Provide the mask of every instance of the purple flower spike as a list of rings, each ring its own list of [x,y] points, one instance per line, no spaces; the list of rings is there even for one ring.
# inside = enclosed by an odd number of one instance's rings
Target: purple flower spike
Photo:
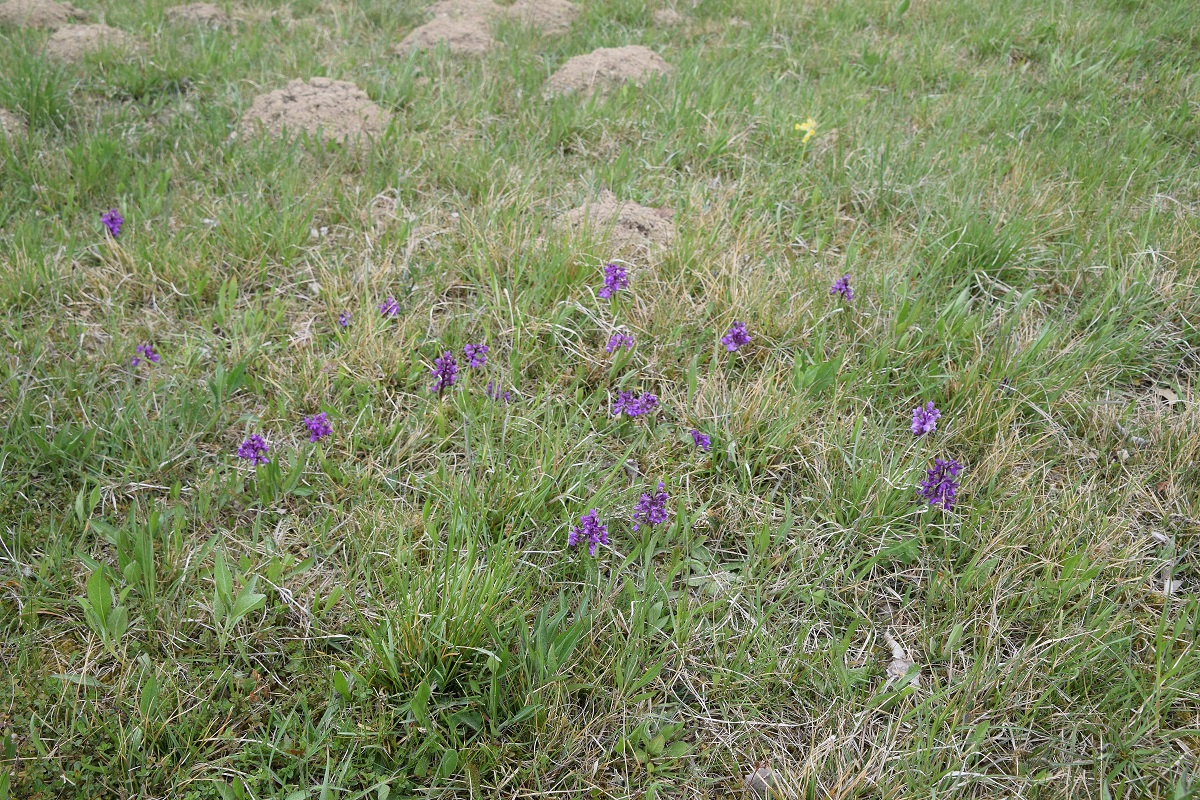
[[[694,428],[690,433],[696,447],[705,452],[709,452],[711,445],[711,437]]]
[[[603,299],[609,299],[618,291],[628,288],[629,284],[627,273],[625,268],[614,263],[610,263],[605,266],[604,286],[598,291],[597,296]]]
[[[920,436],[928,434],[936,430],[936,422],[941,417],[941,413],[935,406],[934,402],[930,401],[923,407],[919,406],[913,409],[911,428],[913,435]]]
[[[924,480],[918,486],[918,495],[932,507],[940,506],[946,510],[950,510],[958,500],[956,494],[961,484],[955,479],[963,468],[961,464],[954,459],[946,460],[936,458],[934,467],[928,469]]]
[[[658,491],[653,494],[642,494],[633,513],[634,523],[632,527],[635,531],[639,530],[639,523],[652,526],[666,521],[668,517],[666,506],[670,496],[665,491],[664,483],[660,481],[657,487]]]
[[[332,433],[331,425],[329,424],[326,412],[322,412],[305,418],[304,423],[309,432],[309,442],[316,442]]]
[[[154,350],[152,345],[148,344],[141,344],[135,348],[137,355],[131,359],[131,366],[137,367],[144,360],[154,364],[160,362],[160,355]]]
[[[265,465],[269,463],[270,459],[266,454],[269,448],[262,436],[255,434],[244,440],[237,450],[237,457],[250,461],[253,465]]]
[[[115,239],[119,237],[124,221],[124,219],[118,209],[113,208],[101,214],[100,220],[107,229],[110,235]]]
[[[740,321],[734,321],[726,334],[720,340],[729,352],[737,351],[741,347],[751,342],[751,338],[747,330],[745,323]]]
[[[489,381],[486,391],[487,394],[492,400],[506,404],[511,403],[512,399],[511,391],[506,390],[502,390],[500,385]]]
[[[606,351],[610,354],[621,348],[628,350],[632,348],[634,344],[634,339],[632,335],[621,333],[614,333],[606,346]]]
[[[489,347],[485,344],[466,344],[463,349],[467,362],[468,368],[481,368],[486,364]]]
[[[399,305],[393,296],[388,296],[386,300],[380,304],[379,308],[381,313],[384,317],[393,318],[399,314]]]
[[[568,547],[575,547],[586,541],[588,545],[589,555],[595,556],[599,544],[607,545],[609,541],[607,527],[599,522],[597,509],[592,509],[580,518],[580,525],[572,528],[569,533],[568,540]]]
[[[840,278],[836,280],[830,290],[830,295],[841,295],[847,302],[853,300],[853,290],[849,283],[851,275],[847,273]]]
[[[631,391],[620,391],[616,400],[611,406],[611,416],[619,416],[623,413],[629,417],[637,417],[647,415],[658,406],[658,399],[656,395],[649,393],[645,393],[635,397]]]
[[[432,372],[435,381],[430,390],[440,394],[446,389],[454,385],[457,379],[458,365],[452,351],[445,351],[440,357],[435,360]]]
[[[342,311],[338,317],[338,325],[344,329],[349,327],[352,322],[351,314],[347,311]]]

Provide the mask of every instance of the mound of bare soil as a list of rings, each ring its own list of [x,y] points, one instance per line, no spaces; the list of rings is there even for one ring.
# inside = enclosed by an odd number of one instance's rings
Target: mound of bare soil
[[[569,211],[561,218],[566,226],[576,232],[589,229],[599,236],[607,235],[609,243],[617,250],[640,249],[669,245],[674,238],[673,212],[667,208],[649,208],[636,203],[619,201],[612,192],[604,190],[597,200]]]
[[[617,48],[600,48],[588,54],[576,56],[568,60],[548,80],[545,86],[545,95],[552,96],[577,92],[586,96],[596,92],[603,94],[627,82],[640,86],[655,75],[667,75],[672,71],[670,65],[655,52],[643,46],[631,45]]]
[[[568,0],[518,0],[510,6],[502,6],[491,0],[438,0],[427,8],[429,14],[435,18],[467,19],[471,18],[488,21],[500,19],[511,19],[535,27],[543,34],[551,35],[566,33],[580,13],[579,7]]]
[[[653,19],[656,26],[661,27],[673,27],[679,25],[684,21],[682,15],[674,9],[670,8],[663,8],[654,12]]]
[[[443,43],[452,54],[467,56],[478,56],[487,52],[495,43],[486,19],[479,16],[438,16],[428,23],[415,29],[406,36],[392,51],[398,54],[407,54],[415,50],[431,50]]]
[[[206,25],[217,27],[226,24],[230,21],[223,9],[212,3],[200,2],[171,7],[165,9],[165,17],[168,22],[177,23]]]
[[[0,108],[0,130],[5,138],[23,136],[26,131],[26,126],[24,121],[17,115],[5,109]]]
[[[489,19],[500,17],[506,12],[505,8],[490,0],[438,0],[426,9],[432,17],[475,17]]]
[[[57,60],[70,63],[82,61],[89,54],[106,49],[131,51],[139,48],[137,39],[124,31],[101,24],[88,24],[86,25],[71,25],[60,28],[51,35],[45,46],[45,51],[48,56]]]
[[[285,88],[257,96],[248,111],[243,115],[240,125],[242,135],[253,136],[260,128],[274,139],[286,133],[293,134],[304,132],[315,137],[342,142],[353,142],[383,135],[390,117],[353,83],[322,77],[315,77],[307,81],[297,79],[290,81]]]
[[[555,35],[566,33],[579,14],[579,7],[567,0],[518,0],[505,11],[508,17],[537,28],[544,35]]]
[[[0,26],[11,26],[56,29],[69,23],[86,20],[86,13],[67,3],[62,3],[51,0],[9,0],[0,4]]]

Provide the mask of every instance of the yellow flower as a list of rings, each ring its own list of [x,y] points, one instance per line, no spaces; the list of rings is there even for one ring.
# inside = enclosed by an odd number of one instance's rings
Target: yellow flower
[[[813,118],[809,117],[804,123],[795,123],[795,132],[803,131],[805,135],[802,140],[802,144],[807,144],[810,139],[815,135],[817,123]]]

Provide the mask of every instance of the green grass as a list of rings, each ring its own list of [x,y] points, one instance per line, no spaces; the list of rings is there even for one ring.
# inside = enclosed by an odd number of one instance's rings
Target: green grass
[[[141,55],[56,67],[41,57],[46,31],[0,30],[0,105],[26,118],[30,134],[0,145],[0,411],[0,798],[728,797],[758,761],[774,767],[783,797],[1186,798],[1200,790],[1200,327],[1200,8],[1186,0],[939,2],[699,0],[680,29],[656,29],[642,0],[587,1],[571,33],[551,39],[506,23],[499,48],[480,61],[387,53],[423,16],[418,3],[247,0],[238,26],[217,31],[164,25],[161,0],[75,3],[145,42]],[[229,136],[254,95],[315,74],[354,81],[393,116],[384,139],[360,150]],[[633,287],[610,304],[594,298],[609,251],[601,234],[568,238],[554,218],[603,190],[674,211],[679,236],[669,248],[628,258]],[[587,103],[541,99],[542,82],[571,55],[632,42],[652,46],[676,67],[670,79]],[[428,391],[433,358],[477,340],[491,344],[489,366],[440,399]],[[919,507],[914,488],[936,456],[965,463],[961,502],[950,514]],[[595,558],[565,550],[568,528],[595,506],[613,540]],[[607,407],[618,388],[656,392],[663,404],[651,421],[613,421]],[[661,478],[673,498],[670,522],[633,532],[632,505]],[[269,438],[273,464],[254,473],[232,454],[249,432]],[[945,414],[934,436],[913,439],[910,409],[931,399]],[[755,343],[731,355],[717,341],[735,318],[747,321]],[[890,636],[907,649],[920,674],[889,681]],[[327,411],[335,434],[319,447],[306,442],[303,416]],[[118,244],[103,237],[98,214],[115,205],[128,220]],[[637,336],[630,355],[604,353],[615,325]],[[128,362],[141,342],[155,343],[162,362],[134,370]],[[848,271],[856,298],[845,306],[827,292]],[[484,396],[489,379],[518,393],[510,406]],[[806,147],[793,126],[811,115],[820,128]],[[372,222],[380,197],[397,203],[393,220]],[[711,454],[691,447],[693,426],[713,436]],[[403,308],[393,321],[376,312],[388,294]]]

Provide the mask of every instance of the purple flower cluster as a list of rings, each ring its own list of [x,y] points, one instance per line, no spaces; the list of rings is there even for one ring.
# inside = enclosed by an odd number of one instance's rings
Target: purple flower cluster
[[[941,413],[935,406],[934,401],[930,401],[923,407],[919,406],[913,409],[911,428],[913,435],[922,436],[931,433],[936,430],[937,420],[941,418]]]
[[[304,423],[309,432],[309,442],[316,442],[332,433],[332,428],[328,421],[327,412],[321,412],[305,418]]]
[[[457,361],[451,351],[445,351],[441,356],[435,359],[434,366],[431,372],[435,379],[431,389],[439,395],[446,389],[454,385],[457,379],[458,367]]]
[[[107,230],[111,237],[115,239],[119,237],[124,221],[124,219],[118,209],[113,208],[101,214],[100,220]]]
[[[339,315],[337,321],[339,326],[344,329],[349,327],[352,322],[351,314],[347,311],[342,311]]]
[[[486,389],[487,395],[493,400],[497,402],[507,403],[511,403],[512,399],[511,391],[506,390],[502,390],[500,384],[495,384],[490,380]]]
[[[626,416],[634,418],[648,414],[658,406],[658,399],[656,395],[650,393],[646,393],[636,396],[630,391],[620,391],[616,400],[611,407],[611,416],[620,416],[623,412]]]
[[[609,299],[618,291],[628,288],[629,284],[627,273],[625,268],[614,263],[610,263],[605,266],[604,286],[597,292],[597,296],[603,299]]]
[[[467,367],[472,368],[481,368],[486,364],[489,347],[485,344],[466,344],[463,349],[465,358],[467,359]]]
[[[919,484],[918,495],[932,507],[940,506],[946,510],[950,510],[958,500],[956,494],[960,484],[956,479],[963,466],[954,459],[946,460],[936,457],[934,467],[927,470],[925,479]]]
[[[244,440],[237,450],[237,457],[250,461],[253,465],[265,465],[269,463],[270,459],[266,454],[269,448],[268,445],[261,435],[255,434]]]
[[[669,500],[669,496],[665,491],[664,483],[660,481],[654,494],[642,494],[632,515],[634,520],[633,530],[638,531],[640,524],[653,526],[666,521],[668,517],[666,506]]]
[[[612,335],[605,349],[610,354],[621,348],[628,350],[632,348],[634,344],[634,339],[632,335],[617,332]]]
[[[153,363],[158,363],[160,359],[160,355],[155,351],[152,345],[148,344],[141,344],[135,348],[137,355],[131,359],[131,366],[136,367],[144,360]]]
[[[398,302],[396,301],[394,297],[389,295],[384,302],[380,304],[379,308],[381,313],[384,317],[393,318],[397,316],[400,310]]]
[[[736,351],[741,347],[751,342],[751,338],[747,330],[745,323],[740,321],[735,321],[720,341],[730,353]]]
[[[850,274],[847,273],[835,281],[830,290],[830,295],[841,295],[845,301],[850,302],[853,298],[853,290],[850,284]]]
[[[590,555],[594,556],[600,544],[608,545],[608,537],[607,526],[600,523],[597,510],[593,509],[580,517],[580,525],[572,528],[569,533],[568,540],[568,547],[575,547],[584,542],[588,542],[588,550]]]
[[[690,433],[696,447],[705,452],[709,452],[711,445],[711,437],[694,428]]]

